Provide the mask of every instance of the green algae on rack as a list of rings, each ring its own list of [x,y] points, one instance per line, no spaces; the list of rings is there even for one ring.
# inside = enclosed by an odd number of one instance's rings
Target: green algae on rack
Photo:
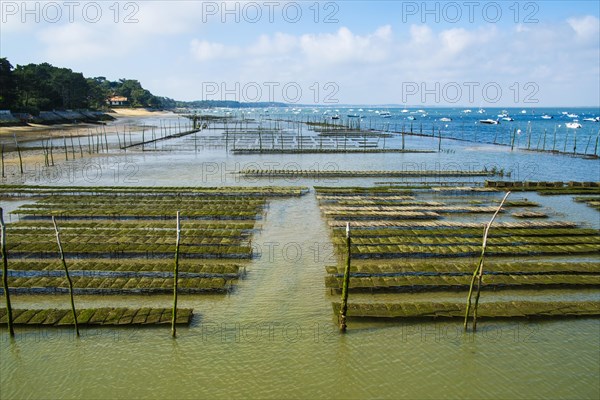
[[[380,276],[350,277],[349,289],[355,291],[420,291],[445,290],[464,290],[469,289],[470,275],[426,275],[412,274],[414,275],[390,276]],[[584,275],[568,274],[536,275],[519,273],[521,274],[484,274],[482,288],[519,288],[523,287],[532,288],[555,287],[591,287],[600,288],[600,274]],[[327,288],[339,291],[342,286],[342,278],[335,276],[326,276],[325,281]]]
[[[524,301],[511,301],[509,302],[497,302],[483,303],[479,305],[478,317],[486,319],[499,318],[553,318],[576,317],[600,317],[600,305],[595,301],[544,302]],[[348,317],[389,318],[425,319],[448,318],[464,318],[465,304],[461,303],[421,302],[404,302],[402,303],[349,303],[348,308]],[[335,314],[339,313],[340,303],[334,302],[332,306]]]
[[[128,308],[96,308],[94,309],[78,309],[77,314],[78,324],[81,326],[89,326],[93,325],[102,326],[152,325],[167,324],[171,323],[172,315],[172,310],[167,308],[140,308],[136,309]],[[57,327],[73,325],[74,323],[73,317],[69,310],[65,309],[14,309],[14,321],[15,325],[22,325],[52,327]],[[176,323],[180,325],[190,325],[194,310],[186,308],[182,309],[178,307],[177,314],[177,319]],[[4,325],[7,323],[6,316],[6,310],[0,310],[0,325]]]
[[[440,177],[493,176],[493,173],[486,171],[448,170],[412,170],[390,171],[378,171],[358,170],[354,171],[334,170],[259,170],[245,169],[234,173],[251,177],[265,177],[269,178],[276,177],[307,177],[311,178],[315,177],[330,178],[354,178],[377,177],[421,177],[425,176]]]

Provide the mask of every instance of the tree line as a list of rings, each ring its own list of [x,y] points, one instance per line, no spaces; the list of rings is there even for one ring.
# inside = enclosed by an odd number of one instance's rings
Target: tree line
[[[6,109],[17,112],[24,112],[36,115],[43,110],[86,109],[102,110],[107,108],[107,99],[114,95],[127,97],[130,106],[135,107],[158,108],[172,108],[178,106],[175,100],[164,97],[155,96],[148,90],[143,88],[139,81],[131,79],[121,79],[112,82],[104,77],[85,78],[82,73],[74,72],[70,69],[55,67],[48,63],[20,65],[13,67],[7,58],[0,58],[0,109]]]

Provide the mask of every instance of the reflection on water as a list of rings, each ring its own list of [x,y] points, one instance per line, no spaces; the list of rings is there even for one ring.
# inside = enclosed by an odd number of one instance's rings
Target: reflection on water
[[[170,339],[169,328],[83,329],[80,341],[68,329],[18,328],[16,340],[10,340],[3,330],[0,336],[0,398],[366,398],[598,398],[600,369],[599,321],[595,319],[483,322],[476,336],[462,334],[461,322],[387,323],[376,321],[350,321],[348,335],[339,336],[331,308],[332,297],[324,287],[325,266],[337,262],[330,248],[329,233],[312,192],[304,197],[271,201],[266,220],[252,242],[260,254],[249,265],[247,276],[230,296],[181,296],[180,306],[193,307],[197,315],[190,327],[178,328],[178,340]],[[510,151],[505,148],[448,141],[442,145],[449,152],[429,154],[315,155],[273,155],[233,156],[222,150],[151,152],[131,151],[124,155],[103,156],[71,162],[73,174],[60,176],[52,184],[91,185],[183,185],[187,186],[248,185],[367,185],[387,179],[245,179],[229,173],[244,168],[317,168],[333,164],[344,170],[436,169],[479,169],[485,165],[496,165],[514,172],[513,179],[548,180],[597,180],[598,161]],[[545,197],[530,193],[516,195],[561,212],[552,218],[586,222],[599,229],[597,212],[566,197]],[[163,306],[170,304],[170,296],[76,297],[77,305],[118,306],[138,305]],[[14,296],[13,307],[67,307],[67,296]],[[600,299],[597,290],[560,292],[568,298]],[[509,295],[548,300],[556,291],[533,292],[521,290]],[[411,138],[408,143],[424,147],[438,146],[432,138]],[[483,293],[482,301],[503,300],[506,292]],[[92,179],[83,173],[86,163],[98,166],[98,175]],[[463,298],[457,293],[432,293],[431,299]],[[181,138],[170,143],[175,148],[188,139]],[[46,183],[28,175],[27,183]],[[362,301],[373,295],[359,294]]]

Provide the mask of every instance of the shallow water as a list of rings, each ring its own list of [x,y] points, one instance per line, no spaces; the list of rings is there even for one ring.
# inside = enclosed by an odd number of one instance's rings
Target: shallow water
[[[330,302],[338,299],[324,288],[325,266],[336,262],[329,239],[329,231],[312,192],[304,197],[272,200],[260,232],[252,240],[259,254],[248,266],[248,274],[231,295],[181,296],[180,307],[193,307],[196,315],[190,327],[178,328],[178,340],[171,340],[169,327],[146,329],[84,328],[78,341],[68,329],[17,328],[16,340],[11,340],[3,330],[0,336],[0,398],[429,398],[598,398],[600,394],[600,319],[578,319],[555,321],[506,321],[481,323],[477,335],[463,335],[461,321],[395,323],[350,320],[348,334],[339,336]],[[444,169],[463,169],[475,165],[518,166],[519,179],[542,180],[596,180],[599,161],[524,152],[488,145],[447,141],[443,146],[449,152],[430,154],[317,155],[287,155],[233,156],[222,150],[151,152],[130,151],[125,155],[108,155],[72,162],[74,174],[60,176],[52,184],[91,185],[308,185],[369,185],[376,181],[401,181],[396,179],[245,179],[228,173],[243,168],[304,168],[335,164],[342,170],[436,168],[436,163]],[[599,228],[598,212],[567,197],[547,197],[526,193],[514,195],[536,201],[555,212],[551,218],[572,220]],[[600,300],[599,290],[500,291],[482,294],[482,301],[503,300],[508,296],[547,300],[551,298]],[[171,296],[76,297],[78,306],[128,306],[143,305],[170,306]],[[13,307],[68,307],[68,296],[13,296]],[[416,146],[438,146],[432,138],[411,138],[407,143]],[[465,296],[453,293],[431,293],[429,298],[460,300]],[[93,179],[83,173],[90,162],[98,167],[99,175]],[[26,183],[49,183],[33,176],[27,176]],[[368,300],[375,296],[361,293],[353,298]],[[169,144],[177,148],[187,139],[181,138]],[[403,294],[402,298],[411,299],[415,294]]]

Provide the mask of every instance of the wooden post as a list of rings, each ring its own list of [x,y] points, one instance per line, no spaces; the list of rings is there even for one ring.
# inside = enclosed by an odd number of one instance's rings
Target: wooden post
[[[49,167],[49,159],[48,154],[47,143],[46,141],[46,145],[43,140],[42,142],[44,158],[44,165],[45,167]]]
[[[65,161],[68,161],[68,152],[66,140],[66,136],[64,134],[63,137],[63,143],[65,154]]]
[[[142,130],[142,151],[145,151],[145,125],[144,123]]]
[[[75,152],[73,138],[72,133],[69,133],[70,135],[71,150],[72,158],[75,159]]]
[[[543,145],[543,147],[542,151],[545,151],[546,141],[546,135],[547,131],[548,130],[544,129]]]
[[[83,152],[81,143],[80,136],[77,136],[78,142],[80,153],[81,158],[83,158]]]
[[[87,139],[88,149],[88,154],[92,155],[92,150],[91,139],[90,141],[91,135],[92,135],[91,130],[88,129]]]
[[[104,137],[106,148],[106,152],[108,152],[108,146],[107,135],[105,126],[103,126],[103,131]]]
[[[50,154],[51,165],[54,166],[53,149],[53,145],[52,141],[50,141],[49,146],[49,156]]]
[[[511,136],[511,151],[515,150],[514,149],[514,144],[516,133],[516,128],[515,128],[512,133]]]
[[[24,173],[23,166],[22,158],[20,148],[17,140],[16,133],[13,134],[16,146],[16,148],[18,155],[20,167],[20,171],[21,175]]]
[[[600,136],[600,131],[599,129],[596,139],[595,144],[594,155],[598,155],[598,147]]]
[[[9,333],[11,337],[14,337],[14,333],[12,311],[8,283],[8,256],[6,248],[6,229],[3,217],[3,210],[4,209],[0,208],[0,222],[1,240],[1,250],[3,269],[3,288],[5,297],[5,301],[7,312],[7,321]]]
[[[406,133],[402,132],[402,150],[405,150],[405,134]]]
[[[510,194],[512,192],[508,191],[505,195],[490,221],[486,226],[484,230],[482,250],[478,264],[473,274],[469,290],[464,322],[464,330],[467,330],[468,317],[470,312],[473,287],[476,279],[478,279],[478,286],[474,309],[473,330],[474,332],[476,329],[477,310],[480,293],[483,271],[484,260],[485,252],[489,230],[493,222],[500,211],[504,203]]]
[[[4,155],[4,144],[1,144],[1,172],[2,178],[5,178],[5,172]]]
[[[173,293],[174,299],[173,299],[172,322],[172,337],[176,339],[176,329],[177,307],[177,299],[178,277],[179,251],[180,243],[180,235],[181,231],[180,226],[180,213],[181,212],[177,211],[176,234],[176,247],[175,252],[174,275],[174,286]]]
[[[52,216],[52,221],[54,226],[59,252],[60,259],[65,272],[69,287],[70,300],[71,306],[75,327],[77,337],[80,337],[78,326],[77,316],[74,302],[73,291],[73,286],[72,281],[70,277],[65,259],[63,250],[60,238],[60,233],[55,220],[54,216]]]
[[[118,130],[118,125],[117,127],[116,125],[115,130],[117,137],[118,141],[118,145],[120,149],[122,148],[120,136]]]
[[[347,325],[346,324],[347,305],[348,295],[348,290],[350,277],[351,257],[351,239],[349,223],[347,223],[346,228],[346,236],[347,256],[344,274],[342,290],[342,301],[340,310],[339,321],[339,328],[342,333],[346,332]]]
[[[591,142],[592,136],[590,135],[588,139],[588,141],[585,148],[584,155],[587,155],[588,149]]]

